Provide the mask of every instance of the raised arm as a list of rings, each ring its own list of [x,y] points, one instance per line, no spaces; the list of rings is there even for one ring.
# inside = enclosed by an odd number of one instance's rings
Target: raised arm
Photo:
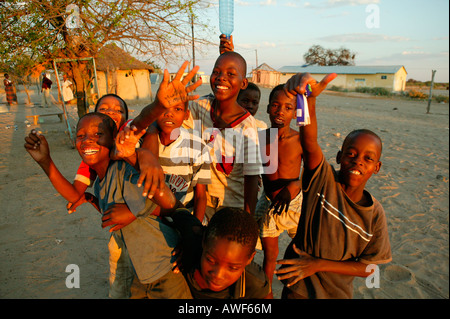
[[[198,99],[199,95],[189,95],[189,93],[195,90],[203,81],[199,79],[195,84],[188,85],[199,69],[199,66],[195,66],[184,78],[182,78],[185,70],[189,63],[187,60],[178,71],[174,79],[169,82],[170,76],[168,70],[164,70],[164,75],[163,80],[160,85],[155,99],[151,104],[146,106],[136,118],[132,121],[131,125],[134,125],[138,131],[145,129],[158,118],[157,117],[167,108],[175,104],[179,103],[180,100],[184,102],[190,100]]]
[[[37,133],[36,130],[32,130],[25,138],[25,149],[35,161],[39,164],[50,180],[52,184],[59,194],[65,198],[68,202],[76,202],[84,193],[83,189],[78,189],[73,185],[63,176],[54,163],[51,157],[48,143],[45,137]]]
[[[219,36],[220,42],[219,49],[219,53],[221,54],[225,52],[230,52],[234,51],[233,37],[234,36],[230,35],[230,39],[227,39],[226,35],[222,34]]]
[[[315,104],[316,106],[316,98],[337,75],[336,73],[327,74],[319,83],[308,73],[300,73],[295,75],[290,79],[288,81],[285,86],[285,91],[288,95],[304,94],[308,83],[311,87],[311,94],[307,99],[311,124],[300,127],[300,139],[303,150],[303,160],[305,169],[312,170],[318,166],[322,160],[323,154],[317,140],[317,121]]]

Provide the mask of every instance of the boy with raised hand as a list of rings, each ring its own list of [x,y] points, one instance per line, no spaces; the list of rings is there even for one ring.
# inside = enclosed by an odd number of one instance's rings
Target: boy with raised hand
[[[366,277],[371,274],[368,265],[386,263],[392,260],[385,213],[380,203],[369,193],[365,190],[365,186],[370,177],[378,172],[381,166],[380,160],[382,148],[381,139],[374,133],[368,130],[356,130],[349,133],[335,159],[341,168],[337,172],[325,159],[317,140],[316,98],[325,88],[330,81],[335,78],[336,74],[328,75],[319,83],[308,74],[297,74],[286,83],[286,92],[295,95],[304,93],[307,84],[311,85],[312,94],[307,99],[312,124],[301,127],[300,133],[303,151],[304,171],[302,175],[303,203],[297,234],[286,250],[285,259],[278,262],[284,266],[275,272],[279,279],[284,281],[283,298],[351,298],[353,293],[353,282],[354,276]]]
[[[120,285],[123,290],[122,298],[131,290],[131,298],[191,298],[184,277],[172,272],[172,251],[178,243],[178,235],[172,228],[164,224],[159,217],[154,215],[157,205],[165,213],[176,209],[179,203],[168,187],[158,193],[150,200],[142,196],[136,184],[139,176],[138,171],[129,164],[122,160],[114,161],[110,159],[110,151],[114,144],[116,128],[111,118],[101,113],[87,113],[78,122],[76,133],[76,148],[83,161],[95,170],[97,178],[94,184],[95,200],[95,205],[103,215],[109,211],[107,219],[103,218],[103,227],[110,226],[116,243],[122,255],[120,266],[124,268],[118,269],[113,285]],[[126,205],[126,210],[117,210],[117,204]],[[134,270],[135,277],[132,285],[130,276]],[[129,255],[129,265],[125,262]],[[141,131],[137,139],[145,132]],[[112,212],[109,207],[116,207]],[[91,200],[87,197],[84,202]],[[113,252],[119,251],[114,247]],[[76,206],[84,201],[80,200]]]
[[[302,196],[301,189],[301,184],[299,180],[302,157],[302,150],[298,131],[291,128],[289,123],[296,118],[296,98],[291,95],[287,95],[284,90],[284,84],[280,84],[271,91],[267,108],[271,124],[271,128],[260,133],[266,135],[266,144],[261,146],[261,158],[269,157],[263,162],[271,164],[265,167],[262,176],[264,192],[259,198],[256,208],[255,216],[259,224],[262,248],[264,252],[263,267],[270,282],[272,282],[279,250],[278,238],[285,230],[291,238],[295,236],[301,211]],[[271,137],[271,131],[276,131],[275,137]]]
[[[185,61],[178,71],[175,77],[170,81],[170,75],[167,69],[164,70],[163,80],[160,85],[154,101],[142,109],[141,113],[122,131],[117,134],[118,144],[124,143],[125,140],[129,138],[132,131],[139,132],[149,127],[164,111],[182,103],[187,103],[191,100],[197,99],[200,95],[188,95],[203,83],[201,79],[191,85],[188,85],[199,69],[199,66],[195,66],[187,75],[183,77],[184,72],[189,63]],[[154,162],[158,143],[156,134],[149,134],[154,138],[147,138],[141,148],[146,148],[152,151],[152,153],[146,152],[139,153],[139,162],[141,174],[138,181],[138,185],[143,187],[143,195],[152,198],[158,189],[164,189],[164,178],[158,179],[155,183],[153,179],[155,171]],[[120,157],[127,157],[127,154],[121,154]]]
[[[217,59],[209,82],[214,95],[208,95],[194,101],[190,105],[191,118],[183,124],[187,127],[193,129],[201,135],[203,140],[211,146],[211,183],[207,188],[207,201],[206,216],[209,220],[216,211],[223,206],[240,208],[253,214],[255,209],[259,176],[262,172],[261,161],[259,151],[259,143],[255,120],[250,113],[237,103],[237,97],[241,89],[245,89],[247,85],[246,72],[246,63],[242,56],[235,52],[225,52]],[[150,114],[151,110],[144,110],[140,113],[144,115],[136,118],[133,123],[138,123],[139,127],[146,127],[152,123],[144,114]],[[184,86],[180,86],[180,90],[176,90],[181,100],[194,99],[188,95],[192,90],[185,90]],[[162,95],[161,96],[161,102],[166,104]]]

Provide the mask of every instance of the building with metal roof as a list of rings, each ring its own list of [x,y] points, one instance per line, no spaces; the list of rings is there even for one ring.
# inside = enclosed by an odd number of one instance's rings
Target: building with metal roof
[[[309,65],[305,66],[284,66],[276,71],[281,72],[280,83],[284,83],[293,75],[297,73],[310,73],[316,80],[320,81],[326,74],[335,73],[338,75],[330,84],[332,86],[336,86],[347,89],[354,89],[358,87],[382,87],[394,91],[405,91],[407,73],[405,68],[401,65],[373,66],[326,66]]]

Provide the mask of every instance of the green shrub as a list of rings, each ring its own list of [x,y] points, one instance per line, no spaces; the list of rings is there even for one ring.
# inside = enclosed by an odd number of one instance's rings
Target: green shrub
[[[434,100],[439,103],[449,103],[449,97],[444,95],[437,95],[439,96],[434,96]]]
[[[371,88],[367,87],[356,87],[355,90],[356,92],[361,93],[372,93],[371,90]]]
[[[376,88],[372,88],[372,92],[371,93],[377,96],[392,96],[391,91],[388,90],[388,89],[381,87],[374,87]]]
[[[348,89],[344,89],[343,87],[334,85],[332,86],[328,89],[328,90],[340,92],[348,92]]]
[[[392,94],[388,89],[381,87],[373,87],[375,88],[367,87],[358,87],[354,89],[356,90],[354,91],[361,93],[367,93],[379,96],[391,96]]]

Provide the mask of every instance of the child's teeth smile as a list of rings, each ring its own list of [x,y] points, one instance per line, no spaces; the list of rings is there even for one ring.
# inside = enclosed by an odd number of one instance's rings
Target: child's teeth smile
[[[83,149],[83,154],[88,155],[93,155],[95,154],[100,150],[96,149],[85,149],[84,151]]]
[[[281,118],[276,118],[274,119],[275,123],[279,124],[283,124],[283,119]]]
[[[225,90],[229,89],[227,87],[219,85],[216,86],[217,89]]]
[[[350,173],[353,174],[357,175],[361,175],[361,172],[355,170],[351,170]]]

